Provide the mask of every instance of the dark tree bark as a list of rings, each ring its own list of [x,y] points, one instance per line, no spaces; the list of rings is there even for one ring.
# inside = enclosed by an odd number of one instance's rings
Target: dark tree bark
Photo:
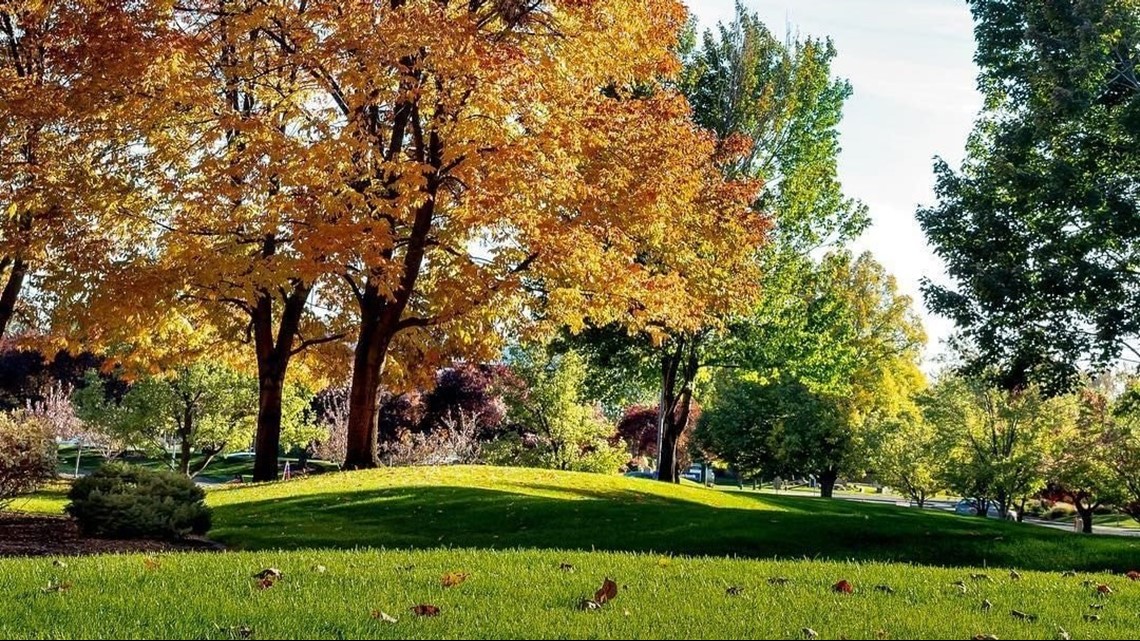
[[[282,423],[282,403],[288,366],[292,356],[304,346],[304,342],[295,347],[301,320],[311,287],[300,280],[293,280],[290,288],[281,291],[282,302],[279,322],[274,333],[274,294],[267,291],[260,292],[251,313],[251,322],[257,359],[259,402],[255,443],[254,481],[269,481],[278,479],[278,458],[280,447]],[[270,256],[274,251],[274,240],[270,237],[265,240],[265,250]]]
[[[696,338],[677,338],[673,346],[669,347],[662,359],[662,401],[658,409],[661,427],[661,446],[658,455],[658,480],[673,483],[680,483],[677,446],[688,425],[693,396],[692,384],[699,369],[699,344]]]
[[[192,451],[193,419],[192,408],[188,406],[183,409],[180,419],[179,435],[180,443],[179,468],[179,472],[189,477],[190,475],[190,463]]]
[[[15,307],[27,273],[27,263],[20,258],[5,258],[0,263],[0,276],[2,276],[7,268],[7,277],[0,298],[0,340],[4,337],[15,310]]]
[[[1074,497],[1074,504],[1082,523],[1082,533],[1089,534],[1093,534],[1093,519],[1094,513],[1099,504],[1090,502],[1088,497],[1085,493],[1081,492]]]
[[[820,494],[822,498],[832,498],[833,496],[834,488],[837,481],[838,475],[837,471],[828,469],[819,474]]]

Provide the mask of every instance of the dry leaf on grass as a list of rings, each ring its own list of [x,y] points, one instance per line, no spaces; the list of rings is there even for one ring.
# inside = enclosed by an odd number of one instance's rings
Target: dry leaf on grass
[[[371,618],[376,619],[382,621],[386,623],[397,623],[397,619],[378,609],[373,609],[370,614]]]
[[[849,594],[853,593],[853,586],[846,580],[841,580],[831,587],[833,591],[838,593]]]
[[[419,604],[410,609],[414,615],[424,617],[432,617],[440,615],[440,610],[437,606],[428,604]]]
[[[460,572],[447,572],[441,578],[441,583],[442,587],[448,588],[460,585],[468,579],[470,575],[468,573]]]
[[[600,605],[603,605],[617,596],[618,588],[617,583],[608,578],[605,578],[603,584],[596,592],[593,600]]]

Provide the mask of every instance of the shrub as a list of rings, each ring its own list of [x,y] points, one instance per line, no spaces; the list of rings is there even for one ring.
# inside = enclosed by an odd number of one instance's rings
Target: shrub
[[[153,538],[176,539],[191,534],[203,534],[209,529],[211,522],[209,510],[204,504],[205,492],[184,475],[166,471],[158,471],[117,463],[104,465],[90,475],[76,481],[69,493],[70,503],[65,510],[77,520],[80,528],[86,535],[107,538]]]
[[[1049,520],[1053,520],[1072,519],[1076,514],[1076,508],[1072,505],[1067,503],[1057,502],[1048,512],[1045,518]]]
[[[56,445],[50,423],[25,412],[0,413],[0,508],[6,507],[13,498],[34,491],[55,476],[57,459]]]

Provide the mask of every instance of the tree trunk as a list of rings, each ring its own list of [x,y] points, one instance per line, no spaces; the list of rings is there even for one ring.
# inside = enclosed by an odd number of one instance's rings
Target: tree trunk
[[[310,292],[310,286],[298,280],[293,280],[290,289],[284,291],[279,322],[274,333],[274,307],[275,295],[265,291],[260,292],[251,314],[258,370],[259,400],[255,448],[254,482],[278,479],[278,459],[280,447],[282,423],[282,401],[288,366],[294,353],[294,343],[297,337],[306,302]],[[264,254],[271,257],[275,251],[273,238],[267,238]],[[307,345],[303,343],[297,350]]]
[[[988,518],[988,514],[989,500],[980,498],[975,500],[976,512],[976,516],[983,518]]]
[[[673,483],[679,483],[676,467],[677,462],[676,451],[677,439],[670,425],[670,421],[666,420],[665,428],[662,433],[660,450],[658,453],[658,480]]]
[[[1093,518],[1095,506],[1086,503],[1082,500],[1078,498],[1075,502],[1075,507],[1082,521],[1082,533],[1089,534],[1093,534]]]
[[[820,496],[823,498],[832,498],[837,478],[837,472],[833,470],[827,470],[819,474]]]
[[[4,337],[10,321],[14,314],[16,304],[24,282],[27,271],[27,264],[20,258],[10,259],[10,266],[6,282],[0,297],[0,340]],[[0,268],[0,275],[5,271]],[[9,258],[4,260],[9,263]]]
[[[267,368],[267,371],[259,372],[259,402],[255,443],[255,462],[253,476],[255,482],[276,480],[278,476],[278,460],[282,422],[282,406],[284,382],[284,371],[276,371],[272,368]]]
[[[658,454],[658,480],[666,482],[679,483],[680,479],[677,446],[688,424],[692,401],[692,385],[699,368],[698,353],[698,344],[696,339],[676,339],[676,346],[668,350],[662,359],[662,386],[661,403],[658,408],[661,431],[660,446]]]
[[[379,403],[384,363],[392,336],[382,325],[382,321],[378,318],[382,313],[383,303],[378,293],[367,291],[362,302],[362,324],[354,354],[354,360],[349,398],[349,413],[347,427],[347,447],[344,468],[348,470],[373,468],[377,466]]]

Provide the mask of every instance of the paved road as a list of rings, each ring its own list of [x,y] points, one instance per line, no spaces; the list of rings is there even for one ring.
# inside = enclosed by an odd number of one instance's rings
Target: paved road
[[[860,502],[894,505],[902,507],[914,507],[907,499],[885,495],[873,495],[836,492],[833,496],[838,499]],[[1093,534],[1134,537],[1140,537],[1140,529],[1099,526],[1094,525]],[[1073,532],[1072,522],[1055,522],[1026,517],[1022,523],[1064,531]],[[925,509],[941,510],[953,512],[958,500],[930,499],[926,502]],[[798,491],[784,491],[778,492],[768,489],[763,489],[759,492],[789,496],[818,496],[818,493]],[[963,516],[962,518],[972,518]]]

